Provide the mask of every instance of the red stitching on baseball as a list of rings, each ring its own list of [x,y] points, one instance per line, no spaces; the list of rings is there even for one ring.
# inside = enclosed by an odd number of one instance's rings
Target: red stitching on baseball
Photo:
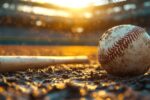
[[[145,30],[139,27],[134,28],[131,32],[128,32],[126,36],[125,36],[119,40],[110,48],[109,47],[106,55],[104,55],[100,54],[99,57],[100,62],[104,64],[107,64],[115,59],[116,57],[121,56],[122,56],[124,52],[123,52],[127,47],[128,49],[129,44],[130,44],[137,39],[139,35],[143,34]]]

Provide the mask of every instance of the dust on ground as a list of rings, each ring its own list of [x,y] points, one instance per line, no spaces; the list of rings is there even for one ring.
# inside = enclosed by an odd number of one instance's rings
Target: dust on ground
[[[25,71],[10,72],[4,73],[0,73],[0,99],[3,100],[46,100],[87,100],[125,100],[150,100],[150,76],[149,72],[144,75],[139,76],[135,77],[125,77],[123,78],[119,77],[115,77],[108,74],[102,69],[97,61],[97,46],[0,46],[0,55],[23,55],[46,56],[68,56],[87,55],[90,60],[90,64],[66,64],[52,65],[42,69],[29,69]]]

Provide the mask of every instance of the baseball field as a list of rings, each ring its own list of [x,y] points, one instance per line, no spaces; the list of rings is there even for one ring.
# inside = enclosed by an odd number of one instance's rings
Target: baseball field
[[[42,56],[69,56],[86,55],[89,57],[90,63],[86,64],[65,64],[51,65],[45,68],[41,69],[30,69],[23,71],[0,73],[0,99],[3,100],[7,99],[10,100],[50,100],[48,99],[55,100],[84,100],[88,99],[101,100],[131,100],[135,99],[144,100],[150,100],[149,92],[150,94],[150,75],[148,72],[144,75],[135,77],[125,77],[123,78],[119,77],[115,77],[106,73],[100,66],[100,65],[97,61],[97,46],[8,46],[2,45],[4,46],[0,46],[0,55],[26,55],[30,56],[32,55],[37,56],[41,55]]]

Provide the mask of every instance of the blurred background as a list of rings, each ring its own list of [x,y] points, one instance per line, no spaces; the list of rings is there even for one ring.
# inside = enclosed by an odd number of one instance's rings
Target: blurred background
[[[30,45],[98,45],[98,41],[103,32],[112,27],[116,25],[125,24],[131,24],[138,25],[145,28],[150,34],[150,26],[150,0],[76,0],[72,1],[66,0],[0,0],[0,44],[3,45],[9,44]]]

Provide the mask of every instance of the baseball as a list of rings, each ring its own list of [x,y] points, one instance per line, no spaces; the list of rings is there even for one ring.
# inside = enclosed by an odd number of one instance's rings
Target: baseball
[[[134,76],[144,74],[149,69],[150,65],[150,37],[146,31],[142,28],[137,26],[131,25],[120,25],[110,29],[103,34],[99,41],[98,55],[98,59],[103,69],[104,68],[107,72],[108,73],[117,76]]]

